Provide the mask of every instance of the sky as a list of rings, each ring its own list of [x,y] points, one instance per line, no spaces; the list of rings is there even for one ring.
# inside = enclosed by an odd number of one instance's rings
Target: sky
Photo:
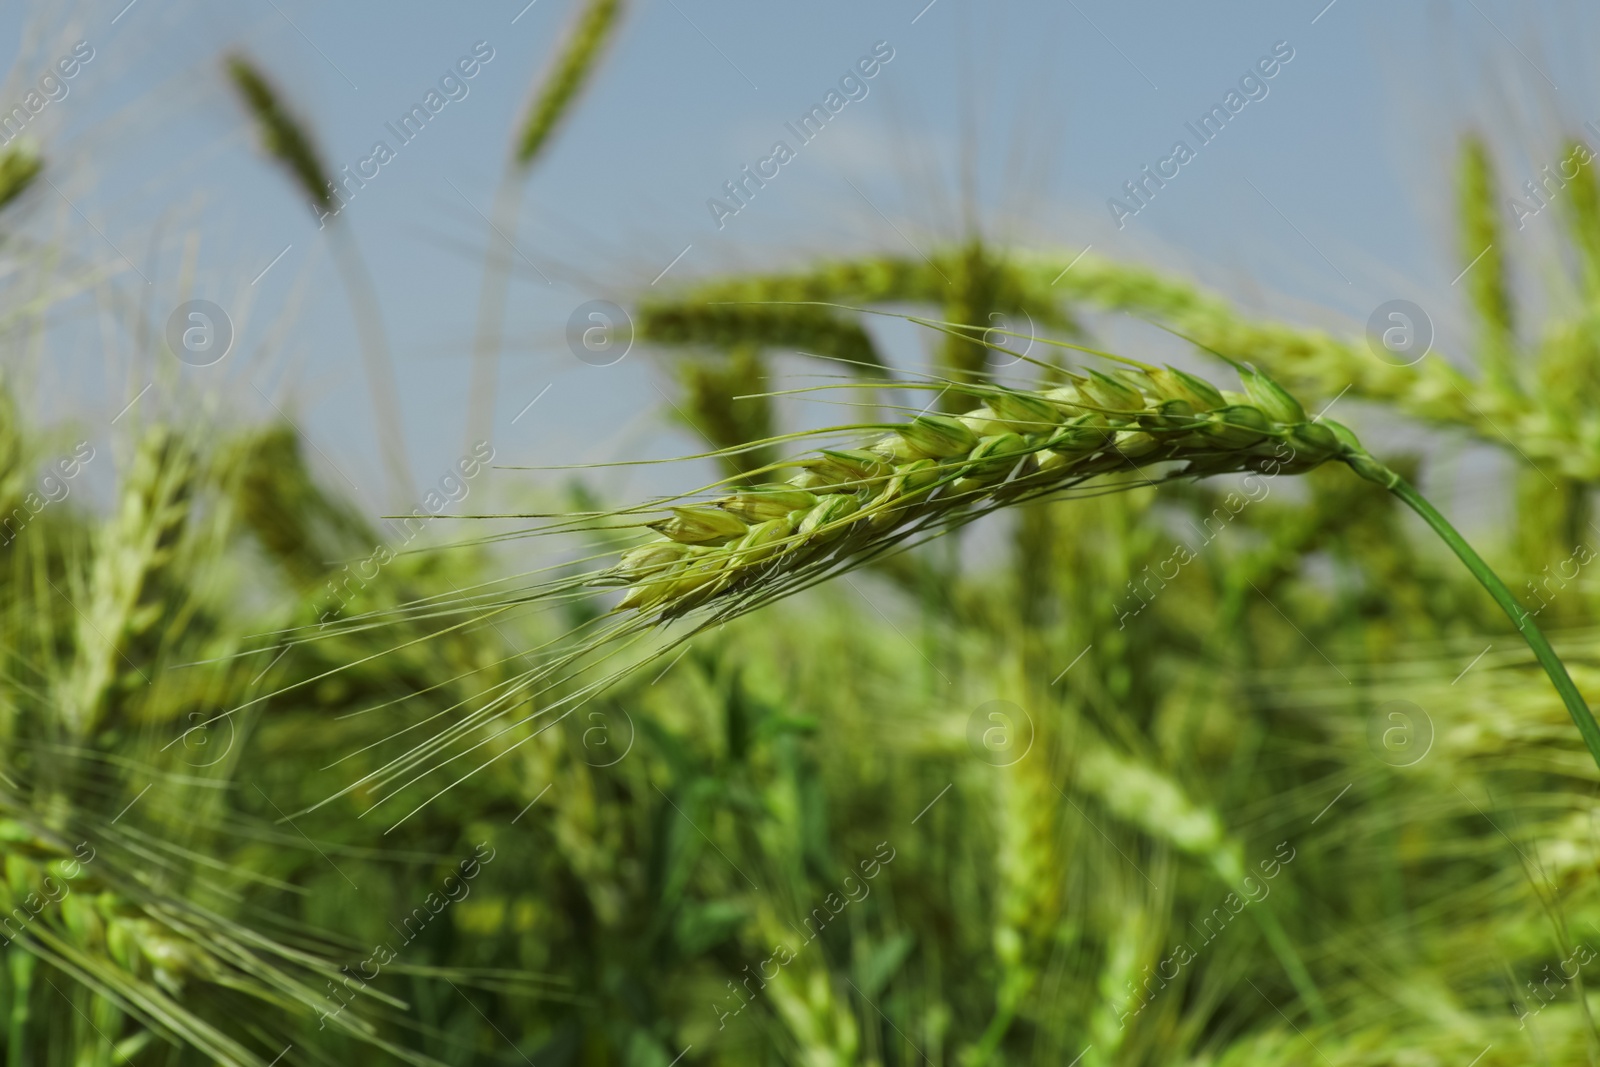
[[[566,340],[573,313],[595,299],[619,303],[700,277],[798,264],[820,255],[923,252],[978,225],[989,237],[1026,247],[1105,256],[1156,266],[1224,293],[1255,310],[1356,335],[1379,304],[1405,298],[1429,311],[1445,352],[1465,349],[1461,261],[1450,226],[1454,157],[1462,130],[1484,130],[1512,186],[1560,158],[1560,137],[1600,114],[1587,63],[1596,19],[1568,3],[1483,0],[1395,4],[1356,0],[1187,4],[946,0],[734,4],[720,0],[637,0],[589,90],[522,184],[516,226],[498,234],[488,223],[517,120],[575,8],[563,0],[493,0],[467,5],[374,2],[114,0],[110,3],[10,5],[0,17],[0,41],[13,55],[0,108],[11,109],[82,41],[93,55],[30,125],[50,168],[11,216],[35,252],[0,282],[51,298],[46,331],[7,355],[6,369],[43,421],[67,420],[111,442],[160,417],[201,418],[218,431],[286,417],[308,437],[323,478],[347,485],[373,514],[389,502],[351,304],[317,215],[261,151],[222,74],[222,56],[239,49],[256,58],[311,128],[330,169],[358,165],[381,139],[395,151],[339,215],[372,278],[399,379],[406,456],[418,499],[482,439],[501,464],[554,465],[671,455],[694,445],[670,426],[670,380],[660,355],[639,346],[608,367],[578,360]],[[468,426],[470,351],[488,242],[514,245],[514,273],[493,423]],[[189,300],[208,300],[225,314],[233,346],[207,367],[177,361],[160,339]],[[707,203],[782,138],[796,154],[737,214],[718,216]],[[874,53],[878,67],[821,135],[803,145],[786,129]],[[1144,207],[1119,219],[1110,202],[1183,138],[1198,151]],[[417,137],[404,144],[389,129],[464,59],[481,60]],[[1518,286],[1534,292],[1539,251],[1557,248],[1548,214],[1509,236]],[[1187,128],[1245,80],[1252,98],[1222,133],[1202,146]],[[891,323],[878,327],[894,359],[914,364],[928,339]],[[494,492],[508,498],[545,475],[496,469]]]

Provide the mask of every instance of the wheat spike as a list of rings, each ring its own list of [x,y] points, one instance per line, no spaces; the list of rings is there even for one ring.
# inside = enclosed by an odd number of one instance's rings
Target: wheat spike
[[[22,194],[33,182],[43,168],[43,160],[33,145],[24,139],[8,147],[0,156],[0,207],[4,207]]]
[[[1227,394],[1182,371],[1151,367],[1108,375],[1093,370],[1057,388],[1038,391],[964,385],[949,388],[984,403],[960,416],[922,414],[859,450],[828,450],[779,465],[798,471],[784,483],[767,483],[695,506],[684,506],[652,525],[665,538],[633,549],[610,574],[631,587],[619,606],[666,620],[718,599],[743,605],[749,593],[762,601],[826,569],[844,569],[912,539],[917,531],[959,525],[992,509],[1077,486],[1100,476],[1131,475],[1126,484],[1150,483],[1146,468],[1180,462],[1183,476],[1245,471],[1298,472],[1360,450],[1352,433],[1335,423],[1310,421],[1298,402],[1264,376],[1242,368],[1246,394]]]
[[[1592,296],[1600,290],[1600,183],[1595,174],[1596,161],[1591,148],[1581,140],[1575,138],[1567,140],[1563,157],[1577,164],[1566,191],[1565,214],[1570,230],[1570,239],[1582,262],[1585,291]]]
[[[1212,294],[1140,267],[1110,262],[1089,254],[1075,261],[1071,255],[1028,257],[1018,254],[1019,268],[1026,267],[1036,289],[1054,289],[1058,296],[1151,317],[1210,349],[1238,353],[1298,392],[1329,397],[1348,391],[1349,395],[1388,404],[1412,417],[1447,426],[1464,428],[1501,448],[1513,441],[1519,458],[1544,470],[1588,482],[1600,480],[1600,449],[1589,426],[1589,409],[1571,410],[1583,395],[1570,384],[1532,396],[1486,386],[1435,354],[1407,366],[1376,358],[1364,338],[1345,340],[1322,331],[1251,319]],[[1589,316],[1553,331],[1566,344],[1587,345]],[[1466,277],[1485,265],[1481,260]]]
[[[1092,1042],[1086,1052],[1085,1063],[1096,1067],[1118,1063],[1117,1053],[1128,1035],[1125,1017],[1137,1009],[1137,984],[1141,976],[1141,968],[1150,962],[1152,918],[1141,903],[1129,900],[1122,910],[1115,928],[1110,932],[1103,966],[1097,982],[1098,1001],[1089,1022],[1089,1032]]]
[[[1536,398],[1510,401],[1522,409],[1543,408],[1543,419],[1557,434],[1582,438],[1588,409],[1571,399],[1592,395],[1595,378],[1591,323],[1550,332],[1526,367],[1519,367],[1514,300],[1509,285],[1501,219],[1502,204],[1493,162],[1484,138],[1472,133],[1463,142],[1457,180],[1459,242],[1458,259],[1464,270],[1463,282],[1479,321],[1478,361],[1484,370],[1485,393]],[[1557,492],[1547,493],[1552,479],[1538,470],[1524,470],[1518,475],[1517,543],[1524,559],[1540,562],[1580,541],[1589,517],[1583,481],[1557,475]],[[1561,206],[1581,270],[1583,289],[1590,294],[1600,291],[1600,195],[1591,164],[1578,165],[1568,183]],[[1578,159],[1579,142],[1568,141],[1566,158]]]
[[[944,258],[950,266],[951,278],[942,301],[944,317],[950,321],[968,323],[986,323],[998,309],[1016,310],[1020,304],[1013,273],[981,240],[974,238]],[[984,381],[990,377],[986,364],[991,351],[981,335],[953,331],[945,337],[940,362],[946,373],[959,380]],[[961,403],[960,396],[947,396],[945,411],[958,411]]]
[[[534,161],[595,69],[605,46],[620,22],[624,7],[623,0],[589,0],[577,17],[563,49],[530,105],[516,146],[515,159],[519,166],[527,167]]]
[[[1442,514],[1397,473],[1373,459],[1349,429],[1330,420],[1310,419],[1295,398],[1269,377],[1234,360],[1246,393],[1226,393],[1191,374],[1110,356],[1125,365],[1115,375],[1066,373],[1068,384],[1038,391],[950,382],[944,387],[985,403],[959,416],[920,414],[859,450],[824,450],[776,466],[798,471],[785,482],[762,484],[694,506],[673,507],[671,515],[648,524],[665,538],[636,547],[595,581],[629,586],[615,611],[633,610],[642,624],[668,621],[715,603],[706,625],[716,624],[916,541],[919,534],[953,529],[994,510],[1130,472],[1135,480],[1100,482],[1101,492],[1158,481],[1147,472],[1157,467],[1160,480],[1232,473],[1303,473],[1335,458],[1393,494],[1419,515],[1472,573],[1522,634],[1557,688],[1596,765],[1600,767],[1600,726],[1549,643],[1510,590]],[[910,319],[946,331],[974,333],[976,329]],[[1050,344],[1092,352],[1064,341]]]
[[[995,1014],[979,1043],[984,1056],[991,1056],[1038,987],[1039,978],[1056,946],[1064,896],[1063,885],[1068,867],[1061,836],[1058,785],[1048,758],[1050,737],[1045,722],[1032,742],[1041,750],[1017,761],[994,779],[997,834],[995,844],[996,915],[993,921],[992,945],[1000,973],[995,996]]]
[[[667,344],[704,343],[723,345],[744,342],[795,348],[809,354],[832,356],[868,371],[882,363],[861,325],[822,301],[853,305],[916,303],[941,307],[947,320],[993,326],[995,313],[1023,313],[1035,323],[1075,333],[1077,323],[1062,309],[1061,293],[1038,283],[1031,269],[1019,269],[1012,253],[1001,254],[976,238],[960,246],[932,250],[929,259],[880,256],[824,261],[796,271],[710,279],[684,288],[677,294],[644,302],[639,307],[640,337]],[[947,374],[961,380],[985,380],[987,348],[981,330],[951,332],[941,344],[940,365]]]
[[[1294,390],[1331,397],[1348,388],[1350,395],[1392,404],[1409,415],[1431,422],[1466,428],[1503,446],[1508,434],[1522,453],[1541,466],[1590,480],[1600,478],[1600,452],[1579,435],[1562,433],[1553,428],[1549,417],[1534,400],[1486,389],[1445,360],[1431,356],[1406,367],[1376,359],[1364,339],[1342,340],[1323,331],[1249,319],[1214,295],[1140,267],[1110,262],[1090,253],[1074,263],[1071,256],[1037,257],[1026,264],[1038,288],[1054,287],[1060,297],[1152,317],[1210,350],[1238,353]]]
[[[184,898],[151,888],[149,871],[129,872],[123,853],[148,863],[147,855],[128,850],[114,827],[100,827],[93,835],[99,846],[66,844],[68,838],[35,825],[29,804],[0,792],[0,909],[7,943],[61,971],[174,1043],[189,1044],[223,1063],[240,1067],[267,1067],[269,1059],[255,1054],[202,1009],[205,998],[226,991],[310,1017],[327,1003],[315,983],[339,978],[337,964],[254,932]],[[419,1067],[438,1067],[438,1061],[383,1041],[368,1019],[329,1017],[332,1027],[347,1036],[369,1043]],[[389,1007],[404,1007],[403,1002],[375,990],[368,992]]]
[[[229,444],[222,462],[238,472],[229,487],[241,524],[252,531],[266,552],[300,588],[316,587],[334,567],[329,561],[353,557],[372,550],[378,536],[351,509],[319,488],[305,462],[300,438],[292,428],[280,425],[249,432]]]
[[[512,264],[512,247],[509,239],[496,239],[516,230],[522,183],[598,65],[605,46],[621,22],[625,7],[624,0],[585,0],[551,70],[541,79],[513,140],[511,156],[499,182],[490,216],[491,236],[488,243],[473,346],[472,366],[468,389],[466,448],[482,437],[491,436],[498,367]]]
[[[831,309],[812,305],[781,305],[738,303],[706,298],[718,294],[714,289],[710,294],[645,302],[638,307],[638,338],[662,345],[687,345],[784,347],[835,358],[861,369],[870,370],[884,365],[870,337],[859,323],[847,320]]]
[[[765,440],[773,435],[772,405],[761,393],[768,366],[756,347],[739,344],[724,358],[685,359],[675,370],[684,391],[682,418],[687,428],[698,433],[723,453],[725,468],[732,477],[743,478],[746,472],[766,467],[774,458],[767,449],[740,450],[748,442]]]
[[[1459,258],[1466,270],[1465,285],[1485,331],[1479,355],[1487,376],[1497,388],[1515,390],[1513,306],[1506,278],[1506,267],[1500,231],[1500,206],[1497,200],[1497,183],[1492,160],[1483,139],[1474,135],[1464,140],[1458,178]]]
[[[279,94],[263,72],[241,52],[227,58],[226,68],[242,99],[259,126],[264,150],[283,165],[313,204],[335,222],[328,234],[336,265],[352,305],[362,359],[372,401],[393,505],[405,508],[413,494],[395,372],[386,337],[377,292],[349,228],[337,224],[342,208],[309,133],[280,101]]]
[[[279,95],[266,76],[254,62],[240,52],[227,57],[226,68],[236,88],[260,127],[264,150],[283,165],[308,197],[321,208],[329,208],[333,204],[332,183],[311,139],[301,124],[280,102]]]
[[[75,736],[90,736],[101,727],[118,687],[128,683],[124,648],[137,636],[162,621],[161,606],[150,596],[167,569],[173,567],[183,526],[188,519],[188,499],[195,475],[195,456],[173,433],[158,427],[148,432],[139,443],[112,521],[104,529],[88,580],[76,642],[77,656],[61,698],[62,719]]]

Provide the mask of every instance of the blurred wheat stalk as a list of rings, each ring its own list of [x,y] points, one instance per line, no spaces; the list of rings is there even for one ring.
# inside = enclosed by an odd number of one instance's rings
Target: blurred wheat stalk
[[[578,11],[549,68],[539,79],[514,135],[514,145],[494,197],[480,297],[469,384],[466,433],[468,443],[491,434],[505,313],[514,248],[507,232],[515,232],[522,191],[531,170],[546,149],[559,125],[570,113],[597,68],[626,13],[625,0],[580,0]]]
[[[260,131],[263,149],[284,167],[307,200],[335,221],[329,229],[330,243],[354,313],[366,377],[373,404],[382,457],[389,482],[389,503],[397,508],[408,508],[414,496],[396,377],[377,294],[348,222],[340,223],[335,202],[335,188],[303,123],[291,114],[264,73],[247,56],[234,53],[226,62],[227,73]]]

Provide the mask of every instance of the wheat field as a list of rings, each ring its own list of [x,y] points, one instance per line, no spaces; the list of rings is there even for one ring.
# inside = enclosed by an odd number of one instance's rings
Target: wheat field
[[[30,13],[23,21],[0,125],[0,1062],[20,1067],[414,1065],[912,1067],[1492,1067],[1600,1064],[1600,726],[1600,607],[1593,488],[1600,475],[1600,190],[1588,126],[1551,118],[1536,134],[1539,183],[1487,104],[1426,159],[1461,315],[1445,330],[1405,299],[1337,328],[1259,267],[1244,299],[1221,273],[1086,240],[1024,240],[988,223],[964,174],[957,228],[887,226],[853,244],[806,216],[800,241],[714,262],[662,219],[661,263],[611,251],[581,262],[544,246],[606,243],[563,209],[568,181],[659,195],[649,170],[597,164],[627,139],[597,117],[654,106],[629,67],[646,53],[774,87],[781,62],[719,47],[745,15],[602,0],[511,7],[474,43],[427,39],[425,79],[372,42],[335,38],[309,5],[262,8],[272,27],[145,4]],[[762,100],[790,151],[761,158],[795,176],[877,158],[846,127],[891,112],[895,80],[919,77],[919,26],[947,17],[976,56],[983,38],[954,12],[919,3],[894,15],[893,34]],[[282,201],[253,203],[275,242],[222,302],[198,174],[214,154]],[[1318,4],[1237,83],[1244,97],[1188,172],[1219,164],[1248,127],[1287,107],[1337,6]],[[415,214],[430,253],[402,263],[372,216],[439,143],[492,127],[499,139]],[[806,180],[753,166],[716,194],[715,229],[757,230]],[[154,70],[139,41],[208,41],[229,40],[146,85],[130,110],[71,112]],[[157,146],[176,102],[201,107],[213,139],[192,155]],[[139,248],[120,221],[151,185],[182,191]],[[1184,188],[1171,172],[1113,222],[1154,228]],[[612,423],[601,400],[640,386],[650,423]],[[1096,49],[1124,30],[1093,4],[1074,31]],[[419,104],[392,108],[376,73],[393,67]],[[365,109],[327,107],[319,77]]]

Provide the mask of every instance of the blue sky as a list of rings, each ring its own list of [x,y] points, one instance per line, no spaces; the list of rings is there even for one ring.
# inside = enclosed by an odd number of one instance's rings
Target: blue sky
[[[666,454],[690,444],[665,426],[667,375],[642,349],[610,368],[579,363],[563,340],[572,309],[593,298],[626,302],[672,264],[659,286],[727,270],[769,269],[825,252],[920,249],[962,233],[965,166],[977,217],[989,235],[1034,247],[1081,250],[1163,266],[1265,310],[1355,333],[1378,303],[1404,297],[1428,307],[1447,346],[1463,313],[1449,223],[1454,146],[1462,128],[1484,127],[1516,182],[1558,158],[1558,132],[1600,115],[1583,59],[1593,22],[1569,5],[1464,0],[1399,6],[1360,0],[1188,4],[947,0],[737,4],[714,0],[638,0],[594,85],[527,180],[514,239],[519,250],[495,426],[481,429],[502,462],[548,464]],[[59,300],[42,350],[11,357],[41,411],[101,430],[138,394],[137,406],[119,422],[203,411],[220,427],[285,412],[317,443],[328,478],[353,482],[376,511],[382,474],[350,310],[313,213],[262,158],[220,74],[219,56],[241,46],[263,63],[314,128],[329,165],[355,164],[415,102],[480,41],[494,57],[352,201],[344,214],[373,273],[399,371],[409,458],[419,494],[463,454],[469,355],[490,207],[513,125],[574,6],[562,0],[507,0],[465,5],[249,0],[236,4],[117,0],[0,15],[13,52],[7,109],[80,38],[96,55],[34,125],[56,182],[29,192],[26,232],[73,255],[53,268]],[[857,99],[720,230],[705,202],[758,160],[879,41],[894,53]],[[1158,159],[1276,46],[1294,51],[1266,88],[1137,215],[1117,229],[1106,201]],[[233,351],[214,367],[183,367],[128,325],[142,316],[156,329],[187,298],[207,298],[226,308],[238,332]],[[95,292],[61,295],[74,263],[115,274]],[[1548,216],[1515,237],[1533,251],[1554,234]],[[917,337],[887,330],[899,358],[915,359]],[[122,324],[109,340],[104,320],[113,303]]]

